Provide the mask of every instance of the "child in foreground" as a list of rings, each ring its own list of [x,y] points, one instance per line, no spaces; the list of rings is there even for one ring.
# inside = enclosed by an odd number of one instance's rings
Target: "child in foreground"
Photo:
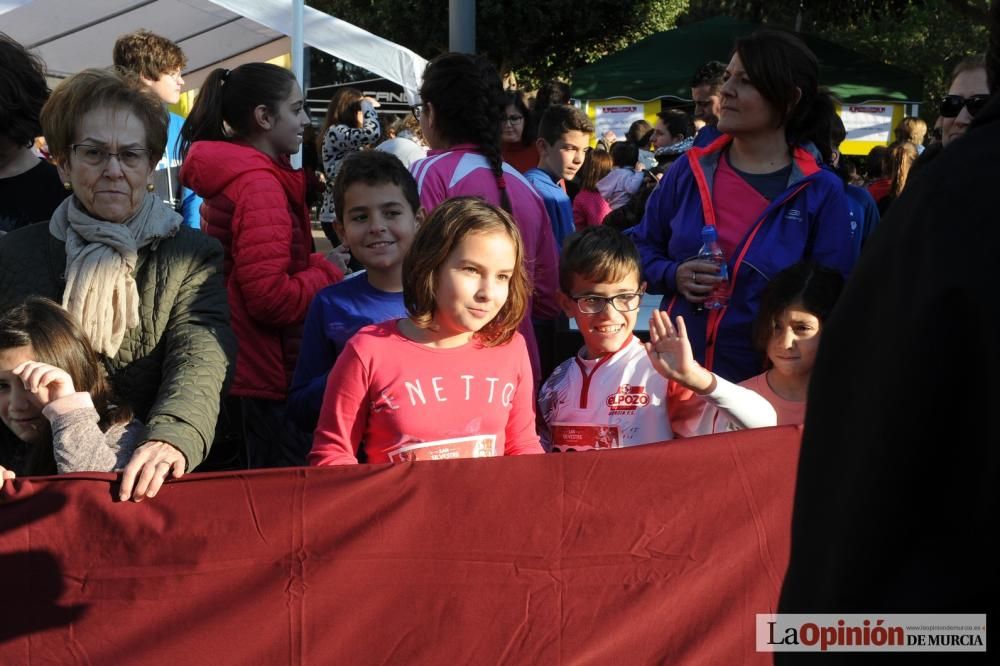
[[[312,303],[306,318],[299,358],[292,381],[287,402],[289,415],[305,432],[312,433],[316,426],[329,373],[349,338],[364,326],[407,316],[403,300],[402,266],[417,230],[424,218],[415,180],[400,160],[391,154],[375,151],[352,153],[344,159],[332,188],[333,204],[339,214],[334,221],[335,233],[366,271],[320,291]]]
[[[462,197],[440,203],[417,233],[403,266],[406,318],[365,327],[349,340],[330,373],[309,461],[313,465],[356,464],[360,452],[369,463],[540,453],[533,406],[533,378],[525,341],[516,329],[525,314],[531,288],[524,269],[524,250],[518,229],[508,212],[479,199]]]
[[[84,333],[67,312],[49,299],[31,298],[0,317],[0,419],[4,425],[0,432],[0,480],[20,475],[45,475],[83,471],[108,472],[125,467],[137,446],[143,442],[144,428],[127,407],[115,404],[102,365]]]
[[[539,409],[545,426],[541,440],[547,450],[562,451],[626,447],[703,434],[701,424],[705,407],[688,388],[658,372],[646,347],[633,334],[645,286],[640,283],[640,258],[634,244],[618,230],[607,226],[589,227],[568,237],[560,261],[561,302],[567,315],[574,318],[586,344],[576,356],[559,365],[542,387],[539,397]],[[734,409],[742,423],[751,426],[775,425],[774,411],[762,397],[720,379],[712,392],[713,399]]]
[[[427,158],[413,163],[411,170],[417,180],[422,206],[429,212],[446,199],[461,196],[478,196],[510,213],[517,223],[524,247],[525,264],[532,287],[529,303],[530,316],[521,321],[519,331],[525,337],[537,383],[541,378],[541,358],[533,322],[548,322],[558,319],[559,309],[556,296],[558,252],[548,215],[540,196],[520,173],[501,159],[500,126],[506,103],[499,75],[493,65],[484,57],[458,53],[445,53],[430,61],[423,73],[418,111],[422,133],[430,149]]]
[[[778,425],[803,425],[808,388],[824,321],[832,310],[845,281],[837,271],[802,262],[780,272],[766,288],[754,325],[754,345],[767,355],[769,369],[739,384],[766,399],[776,413]],[[713,386],[724,381],[694,361],[683,318],[678,316],[674,326],[665,312],[654,311],[650,321],[650,358],[658,372],[708,399],[711,405],[703,420],[702,430],[717,432],[753,426],[742,422],[711,396],[715,394]]]

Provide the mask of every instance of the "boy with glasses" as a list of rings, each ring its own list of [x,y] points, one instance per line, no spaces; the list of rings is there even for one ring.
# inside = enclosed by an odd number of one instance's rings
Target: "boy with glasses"
[[[613,227],[593,225],[566,238],[560,260],[560,302],[567,316],[574,318],[585,342],[578,354],[559,365],[539,391],[539,409],[542,446],[548,451],[564,452],[641,445],[712,432],[712,422],[706,422],[706,404],[727,408],[737,402],[745,402],[748,391],[717,377],[709,392],[701,396],[660,375],[651,362],[647,348],[634,334],[645,285],[640,282],[640,256],[632,241]]]

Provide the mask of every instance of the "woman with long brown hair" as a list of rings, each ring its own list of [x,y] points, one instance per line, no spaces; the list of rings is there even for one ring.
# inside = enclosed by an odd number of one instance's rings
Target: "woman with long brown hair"
[[[335,245],[339,242],[333,229],[333,223],[336,216],[333,194],[333,183],[344,158],[349,154],[376,143],[380,135],[381,127],[375,108],[379,105],[377,101],[353,88],[343,88],[335,92],[329,103],[322,128],[317,136],[318,146],[327,183],[319,216],[324,233]]]
[[[878,202],[880,216],[884,217],[892,203],[901,195],[907,183],[911,168],[919,155],[916,144],[908,141],[901,141],[890,146],[887,159],[889,174],[891,180],[888,194]]]
[[[613,165],[611,155],[607,151],[591,149],[587,154],[584,163],[581,167],[578,176],[580,189],[573,200],[573,209],[574,223],[577,231],[590,226],[603,225],[604,218],[611,212],[611,207],[598,190],[597,183],[611,171]]]
[[[651,293],[664,293],[661,309],[684,316],[696,360],[730,381],[739,382],[759,373],[763,359],[752,344],[751,327],[767,283],[786,267],[807,259],[847,274],[855,263],[849,212],[841,180],[820,165],[831,157],[830,135],[819,132],[834,110],[831,97],[818,87],[819,65],[817,58],[799,38],[787,32],[763,29],[737,41],[725,74],[718,130],[722,133],[716,140],[673,164],[649,199],[644,217],[633,236],[643,259],[643,272]],[[720,264],[698,258],[705,227],[713,227],[728,263]],[[712,308],[727,298],[729,304]]]

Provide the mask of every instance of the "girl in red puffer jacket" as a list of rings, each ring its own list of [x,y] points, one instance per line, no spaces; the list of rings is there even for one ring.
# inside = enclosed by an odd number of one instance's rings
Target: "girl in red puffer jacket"
[[[311,438],[286,421],[285,396],[296,361],[302,325],[313,296],[322,288],[343,278],[343,262],[335,252],[325,256],[314,252],[303,171],[291,168],[289,156],[298,152],[309,118],[305,111],[302,91],[293,74],[279,66],[252,62],[231,70],[219,68],[210,73],[182,130],[183,182],[205,199],[201,209],[202,229],[222,242],[225,249],[225,274],[234,330],[239,343],[236,374],[229,394],[239,397],[249,467],[263,467],[304,464]]]

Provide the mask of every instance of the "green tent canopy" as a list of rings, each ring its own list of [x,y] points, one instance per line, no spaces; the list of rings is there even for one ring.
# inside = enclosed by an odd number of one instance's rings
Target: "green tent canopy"
[[[762,26],[725,17],[718,17],[652,35],[623,50],[573,72],[572,96],[578,99],[605,99],[623,97],[639,100],[651,100],[667,96],[690,101],[690,79],[699,66],[711,59],[727,62],[736,39],[749,34]],[[921,77],[901,68],[877,62],[847,48],[813,35],[800,33],[800,37],[816,55],[820,63],[820,84],[828,88],[843,102],[858,103],[873,101],[904,103],[921,103],[923,96],[923,83]]]

